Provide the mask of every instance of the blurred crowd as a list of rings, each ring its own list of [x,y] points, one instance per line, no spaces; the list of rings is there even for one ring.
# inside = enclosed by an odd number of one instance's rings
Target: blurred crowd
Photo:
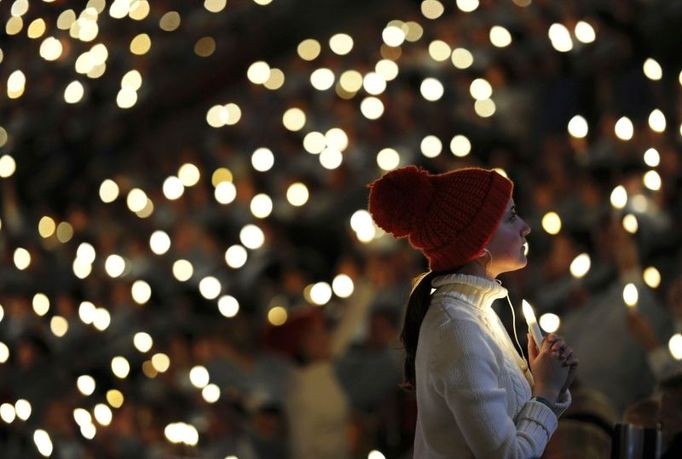
[[[131,125],[114,116],[105,83],[78,108],[37,109],[52,102],[50,91],[35,91],[2,111],[10,141],[3,148],[17,160],[17,174],[0,180],[0,340],[9,350],[0,370],[0,447],[7,459],[37,456],[34,431],[48,432],[56,458],[317,458],[404,457],[410,457],[416,410],[412,394],[401,389],[402,359],[399,337],[403,310],[413,278],[425,269],[425,262],[404,242],[380,235],[362,242],[350,224],[352,215],[366,207],[367,183],[381,174],[376,154],[385,147],[397,150],[401,165],[417,164],[435,172],[464,166],[499,167],[514,181],[516,207],[531,227],[528,268],[502,277],[515,305],[528,298],[539,314],[550,312],[561,317],[559,330],[581,360],[572,407],[561,421],[545,457],[608,458],[614,424],[623,422],[645,429],[661,429],[667,457],[679,457],[682,422],[682,364],[671,355],[667,341],[682,330],[681,212],[682,164],[679,160],[682,80],[677,39],[682,13],[677,2],[627,0],[570,2],[481,0],[477,10],[467,14],[448,4],[440,17],[426,20],[421,10],[428,2],[394,1],[347,19],[342,31],[354,37],[353,52],[340,56],[325,48],[313,62],[300,59],[294,46],[269,62],[287,76],[283,88],[272,91],[232,76],[200,109],[182,108],[182,97],[155,93],[155,102],[141,94],[137,106],[177,107],[180,114],[127,138]],[[384,115],[373,121],[361,115],[362,89],[354,98],[312,88],[309,77],[316,68],[369,72],[380,59],[396,60],[400,72],[381,95]],[[305,133],[341,128],[349,139],[340,167],[328,169],[302,147]],[[547,30],[557,22],[571,30],[582,19],[594,28],[597,40],[561,53],[552,47]],[[264,232],[264,246],[249,250],[246,263],[237,269],[226,265],[225,249],[240,243],[240,232],[246,224],[255,224]],[[399,47],[382,46],[381,30],[394,19],[419,22],[424,35]],[[177,200],[166,199],[161,184],[185,163],[195,164],[202,177]],[[323,306],[310,304],[310,285],[332,281],[339,273],[349,276],[355,288],[350,296],[334,294]],[[428,45],[436,40],[471,51],[474,63],[465,70],[432,58]],[[244,111],[238,124],[215,129],[206,125],[205,113],[212,104],[235,101]],[[172,69],[154,70],[154,63],[164,63],[178,38],[163,40],[144,62],[145,85],[154,88],[154,77],[172,79]],[[477,115],[468,88],[475,77],[490,82],[497,111],[490,118]],[[201,294],[200,281],[210,275],[240,304],[236,315],[221,313],[217,298]],[[219,168],[228,168],[237,196],[228,204],[217,203],[212,173]],[[81,243],[91,244],[97,254],[91,273],[81,279],[73,274],[74,259]],[[40,237],[37,223],[45,215],[72,225],[72,238]],[[125,196],[134,188],[142,188],[155,207],[145,219],[128,210]],[[179,421],[192,425],[198,433],[197,445],[171,443],[166,427]],[[82,302],[107,309],[111,322],[102,330],[83,321]],[[211,400],[190,378],[191,369],[203,366],[221,395]],[[293,106],[306,112],[306,124],[300,132],[283,129],[282,114]],[[422,80],[437,77],[446,89],[438,102],[425,101],[419,92]],[[526,324],[502,303],[495,307],[509,329],[525,340]],[[304,206],[292,206],[285,195],[293,182],[304,182],[311,196]],[[265,172],[254,169],[251,153],[262,146],[274,152],[274,166]],[[272,197],[273,212],[263,219],[253,216],[251,200],[262,192]],[[111,406],[111,421],[75,419],[77,407],[93,413],[97,403]],[[499,24],[511,32],[512,44],[501,49],[490,44],[489,30]],[[170,235],[170,249],[161,255],[150,251],[149,238],[158,229]],[[29,68],[37,55],[10,48],[9,38],[1,39],[7,56]],[[104,204],[97,194],[104,179],[115,180],[120,190],[117,200]],[[472,145],[469,154],[454,157],[447,148],[454,135],[465,135]],[[585,137],[570,136],[566,127],[574,115],[583,115],[590,129]],[[122,276],[107,275],[103,261],[112,253],[127,261]],[[422,154],[421,140],[430,135],[440,138],[444,150],[433,158]],[[641,66],[651,56],[664,68],[661,81],[648,79]],[[110,128],[81,139],[81,126],[95,120],[112,121]],[[590,255],[590,268],[583,277],[571,274],[571,265],[582,252]],[[625,116],[633,122],[632,139],[623,140],[613,131],[618,119]],[[656,107],[666,115],[665,132],[652,131],[647,118]],[[559,233],[550,235],[541,223],[548,212],[556,212],[562,221]],[[138,279],[151,286],[151,297],[140,304],[130,293]],[[172,272],[175,260],[190,261],[193,274],[183,282]],[[628,282],[638,287],[637,307],[627,308],[621,293]],[[131,369],[123,378],[112,373],[112,358],[124,356]],[[133,342],[137,332],[150,334],[154,345],[144,353]],[[19,270],[13,257],[17,248],[29,250],[30,266]],[[95,379],[95,390],[86,396],[75,382],[85,374]],[[123,51],[110,47],[111,68],[125,70]],[[613,206],[610,195],[620,185],[629,197],[625,206]],[[40,292],[49,298],[49,312],[38,315],[34,297]],[[56,316],[66,319],[69,331],[58,337],[50,320]],[[659,173],[660,189],[645,186],[644,175],[652,169]],[[153,354],[165,354],[171,362],[167,369],[149,365]],[[192,27],[212,26],[205,11],[193,16]],[[270,315],[275,307],[288,311],[284,325]],[[661,279],[644,281],[643,272],[653,266]],[[18,399],[30,402],[30,415],[16,407]],[[123,395],[123,404],[111,402],[114,388]],[[657,161],[643,159],[648,149],[655,149]],[[243,6],[239,17],[258,16]],[[151,5],[156,21],[165,12]],[[40,79],[55,86],[48,71]],[[625,216],[638,227],[623,226]],[[102,27],[103,38],[116,31]]]

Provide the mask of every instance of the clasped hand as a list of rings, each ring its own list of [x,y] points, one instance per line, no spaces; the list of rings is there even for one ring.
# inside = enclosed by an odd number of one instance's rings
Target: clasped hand
[[[575,378],[578,361],[571,348],[567,345],[562,337],[552,333],[544,338],[539,350],[532,338],[528,336],[528,349],[530,366],[535,380],[534,395],[545,398],[552,402],[556,402],[572,383]]]

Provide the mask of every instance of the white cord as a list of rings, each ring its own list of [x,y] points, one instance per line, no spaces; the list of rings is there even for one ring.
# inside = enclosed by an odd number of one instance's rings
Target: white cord
[[[528,360],[526,359],[522,348],[519,342],[516,328],[515,317],[515,310],[507,293],[505,296],[511,310],[513,323],[512,324],[515,340],[517,346],[519,351],[519,354],[526,366],[526,369],[530,367]],[[490,261],[492,264],[493,258],[492,253],[486,248],[484,250],[490,257]],[[495,279],[498,283],[498,284],[502,285],[501,280]]]
[[[515,318],[515,311],[508,294],[507,293],[506,298],[511,310],[513,322],[513,330],[516,344],[520,353],[520,355],[526,364],[528,365],[528,361],[526,359],[521,346],[520,345],[518,338],[516,327]]]

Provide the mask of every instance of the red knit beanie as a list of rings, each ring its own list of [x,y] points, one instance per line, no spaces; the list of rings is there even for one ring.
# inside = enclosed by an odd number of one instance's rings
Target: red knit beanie
[[[444,271],[458,268],[480,256],[498,227],[512,194],[513,185],[511,181],[494,171],[477,168],[466,168],[435,175],[415,166],[408,166],[390,172],[370,184],[369,211],[377,225],[397,238],[407,237],[412,246],[423,253],[429,262],[429,268],[433,271]]]

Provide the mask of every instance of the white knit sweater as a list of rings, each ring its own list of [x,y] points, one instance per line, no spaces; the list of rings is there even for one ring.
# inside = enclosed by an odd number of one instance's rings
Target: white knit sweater
[[[431,304],[421,327],[416,360],[416,391],[418,411],[414,450],[414,457],[420,459],[453,458],[536,458],[541,456],[550,437],[557,426],[557,417],[570,405],[570,393],[566,393],[553,410],[542,403],[531,400],[532,377],[525,362],[516,351],[499,318],[491,306],[494,300],[506,296],[507,290],[494,281],[470,275],[452,274],[435,278],[431,284],[436,289],[431,298]]]

